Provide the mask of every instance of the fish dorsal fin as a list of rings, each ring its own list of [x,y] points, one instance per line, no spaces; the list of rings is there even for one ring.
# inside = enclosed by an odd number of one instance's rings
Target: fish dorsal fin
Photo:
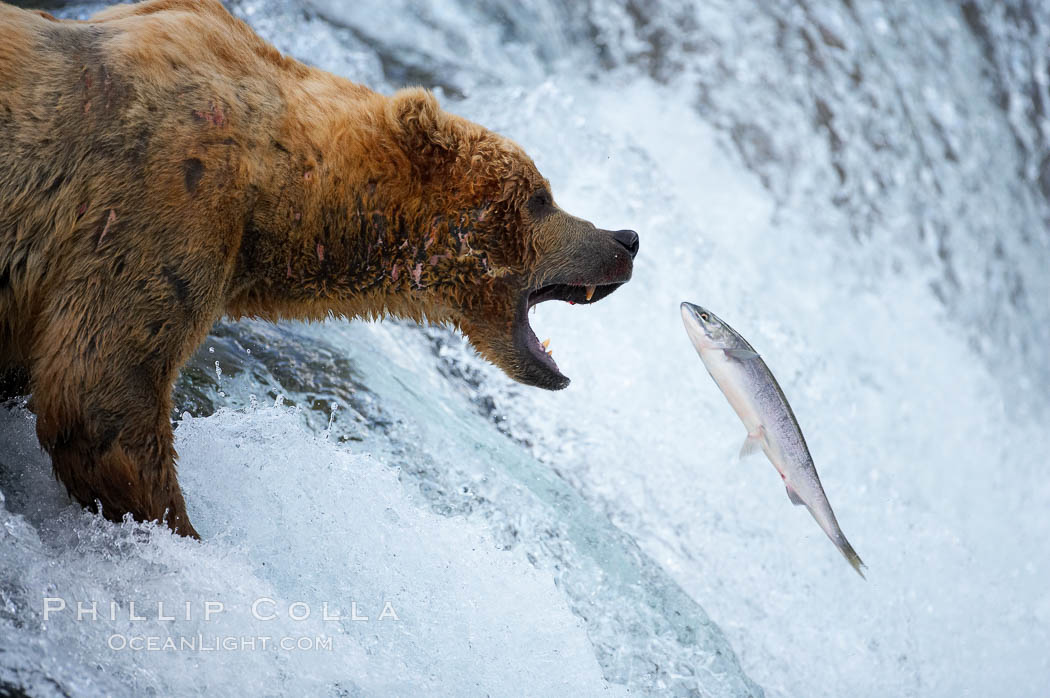
[[[761,450],[764,438],[764,428],[760,426],[755,434],[749,433],[741,447],[739,455],[740,459],[744,459],[757,453]]]
[[[803,501],[791,486],[791,485],[786,483],[786,488],[787,494],[792,504],[798,506],[804,505]]]
[[[759,355],[755,352],[749,349],[741,348],[724,349],[725,356],[741,361],[746,361],[758,359]]]

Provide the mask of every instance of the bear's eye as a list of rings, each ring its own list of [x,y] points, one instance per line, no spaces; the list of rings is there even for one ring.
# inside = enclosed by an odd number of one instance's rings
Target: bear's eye
[[[533,193],[527,202],[526,206],[530,216],[534,219],[539,219],[550,213],[553,208],[553,201],[549,192],[544,189],[540,189]]]

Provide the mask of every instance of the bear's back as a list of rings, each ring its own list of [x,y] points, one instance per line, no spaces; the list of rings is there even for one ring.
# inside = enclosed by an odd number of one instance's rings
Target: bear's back
[[[87,20],[59,20],[44,12],[24,10],[0,2],[0,74],[8,87],[25,79],[23,72],[37,66],[45,70],[60,55],[74,54],[87,45],[99,45],[110,60],[129,60],[139,74],[161,82],[176,78],[171,73],[178,70],[211,74],[259,76],[277,69],[293,79],[305,77],[310,69],[296,61],[285,57],[227,11],[218,0],[155,0],[151,2],[108,7]]]

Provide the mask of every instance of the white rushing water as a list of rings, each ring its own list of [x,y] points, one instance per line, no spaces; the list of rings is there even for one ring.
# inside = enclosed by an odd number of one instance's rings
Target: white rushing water
[[[1023,3],[738,2],[388,2],[246,0],[232,7],[283,51],[386,91],[409,81],[436,87],[448,108],[514,138],[533,156],[562,207],[607,228],[638,229],[642,245],[632,282],[592,308],[543,304],[531,321],[574,383],[561,393],[517,387],[448,332],[393,323],[223,324],[207,342],[176,433],[181,479],[203,545],[149,527],[108,524],[67,503],[36,445],[31,415],[16,405],[0,412],[0,686],[24,686],[32,695],[227,693],[353,695],[581,695],[613,694],[870,696],[1043,695],[1050,684],[1050,481],[1044,476],[1050,419],[1050,239],[1044,187],[1050,190],[1045,48],[1050,16]],[[868,581],[858,579],[803,508],[792,507],[765,459],[736,460],[744,430],[685,339],[677,307],[683,299],[710,307],[750,340],[778,377],[798,417],[842,528],[868,566]],[[331,637],[332,649],[190,652],[113,650],[113,635]],[[43,620],[44,597],[118,603],[117,620],[78,621],[70,609]],[[192,605],[192,619],[157,620],[157,601]],[[272,599],[277,619],[260,621],[250,610],[257,599]],[[129,621],[129,601],[146,603],[147,621]],[[206,602],[224,602],[224,613],[204,621]],[[296,601],[312,611],[302,622],[288,614]],[[344,615],[338,622],[321,618],[325,602]],[[353,601],[368,621],[347,620]],[[398,617],[378,619],[387,601]]]

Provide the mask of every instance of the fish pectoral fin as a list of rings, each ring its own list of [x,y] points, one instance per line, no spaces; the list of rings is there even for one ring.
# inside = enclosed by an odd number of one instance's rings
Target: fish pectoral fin
[[[736,348],[724,350],[725,355],[734,359],[741,361],[745,361],[758,359],[760,355],[750,349]]]
[[[792,504],[797,506],[804,505],[804,501],[802,500],[791,486],[790,484],[785,483],[788,497]]]
[[[761,450],[763,443],[764,430],[760,427],[757,434],[751,434],[749,433],[741,447],[739,457],[741,460],[757,453]]]

